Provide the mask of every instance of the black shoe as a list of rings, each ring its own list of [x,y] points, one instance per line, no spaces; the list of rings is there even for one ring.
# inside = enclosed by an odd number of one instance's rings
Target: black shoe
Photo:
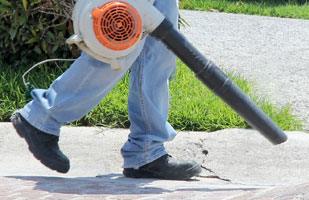
[[[126,168],[123,170],[123,174],[127,177],[134,178],[154,178],[158,179],[179,180],[186,180],[201,173],[201,166],[197,163],[194,161],[177,161],[174,159],[169,155],[164,155],[158,159],[137,169],[130,168]]]
[[[20,137],[24,138],[28,144],[30,152],[43,164],[49,168],[58,172],[63,173],[68,173],[70,166],[70,162],[68,158],[60,151],[58,144],[59,137],[49,134],[43,132],[37,129],[31,125],[16,111],[11,118],[13,125]]]

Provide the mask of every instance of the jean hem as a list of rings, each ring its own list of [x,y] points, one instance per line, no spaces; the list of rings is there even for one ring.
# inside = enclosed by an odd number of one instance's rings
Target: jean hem
[[[22,108],[20,111],[19,109],[19,112],[24,119],[30,124],[37,129],[47,134],[56,135],[54,136],[59,136],[60,134],[60,130],[56,131],[56,130],[49,129],[45,127],[41,124],[33,121],[27,112],[24,112]]]

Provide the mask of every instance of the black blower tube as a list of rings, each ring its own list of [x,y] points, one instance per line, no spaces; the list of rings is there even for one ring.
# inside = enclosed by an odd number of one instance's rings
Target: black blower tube
[[[286,134],[251,100],[237,85],[233,83],[231,79],[213,63],[205,58],[183,35],[174,28],[170,21],[166,19],[157,27],[157,29],[151,33],[151,36],[161,41],[183,61],[209,89],[222,99],[227,104],[242,117],[243,117],[248,124],[257,130],[275,145],[285,142],[287,138]]]

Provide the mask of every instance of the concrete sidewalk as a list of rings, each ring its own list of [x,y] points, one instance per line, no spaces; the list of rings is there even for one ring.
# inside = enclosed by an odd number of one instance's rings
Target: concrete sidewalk
[[[286,143],[276,146],[271,145],[268,141],[254,130],[230,129],[212,133],[190,132],[180,132],[174,140],[166,144],[167,151],[175,157],[181,159],[195,159],[203,165],[202,175],[189,181],[176,181],[145,179],[132,179],[123,177],[121,172],[122,159],[120,155],[120,148],[126,140],[129,130],[125,129],[110,129],[79,127],[63,127],[60,143],[61,148],[71,161],[71,170],[66,174],[60,174],[50,170],[37,161],[28,150],[24,140],[18,137],[10,123],[0,123],[0,199],[146,199],[309,199],[309,193],[309,162],[307,158],[309,135],[301,132],[288,132],[289,139]]]

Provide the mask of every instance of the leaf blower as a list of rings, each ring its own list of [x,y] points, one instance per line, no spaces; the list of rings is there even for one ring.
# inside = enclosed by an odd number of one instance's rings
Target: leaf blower
[[[153,6],[154,0],[95,0],[91,1],[87,0],[78,0],[73,11],[73,17],[74,33],[66,42],[70,44],[75,44],[92,57],[104,62],[109,63],[114,70],[121,70],[124,64],[126,57],[149,35],[164,43],[176,55],[196,74],[197,78],[201,81],[235,111],[244,118],[247,123],[257,130],[271,142],[274,144],[279,144],[286,141],[287,137],[283,131],[224,73],[212,62],[207,59],[180,33],[176,30],[168,19],[167,19]]]

